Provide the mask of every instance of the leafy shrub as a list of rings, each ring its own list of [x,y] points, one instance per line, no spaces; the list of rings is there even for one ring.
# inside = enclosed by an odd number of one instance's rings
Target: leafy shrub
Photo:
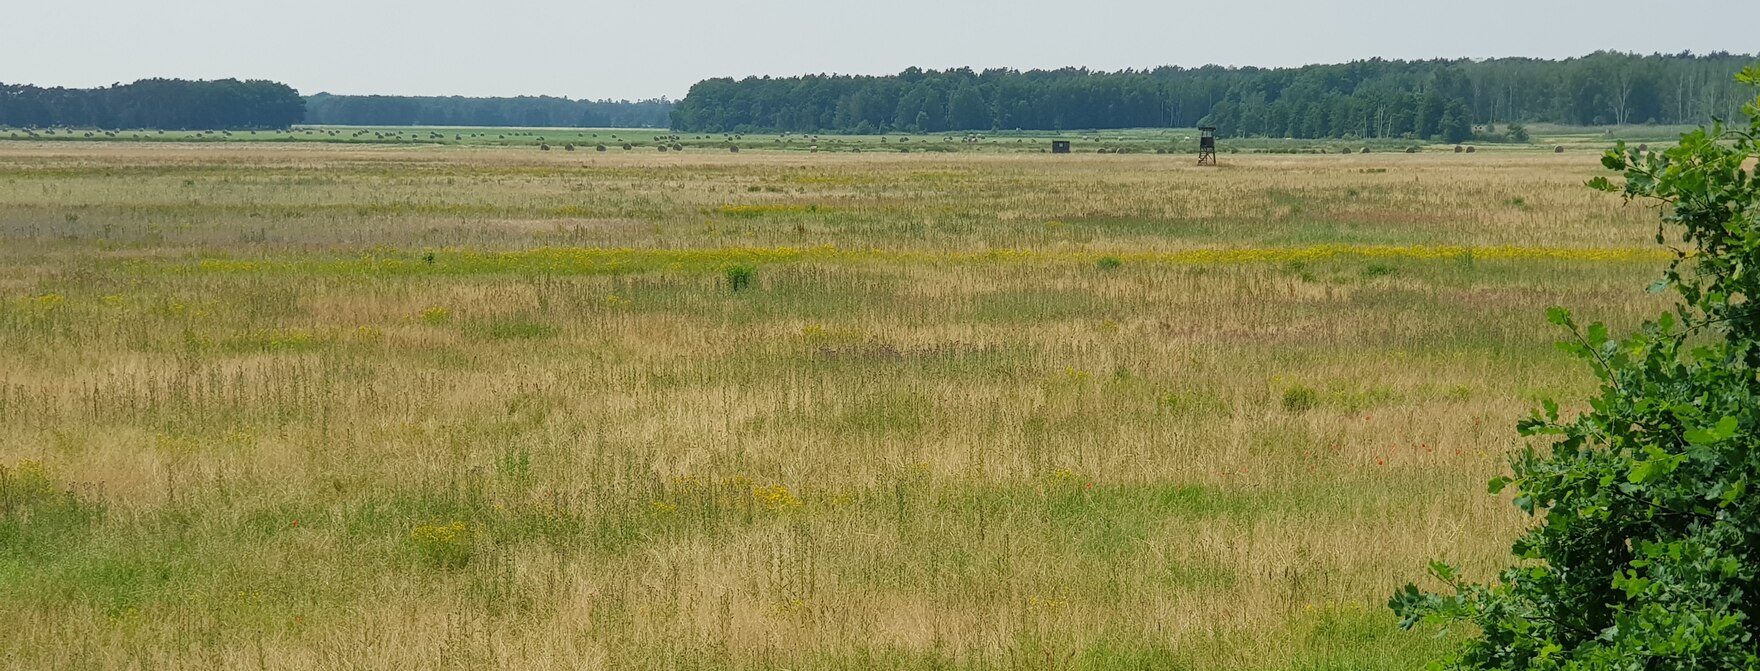
[[[1303,385],[1295,385],[1285,390],[1281,402],[1284,410],[1294,413],[1301,413],[1316,407],[1319,399],[1317,390]]]
[[[1760,669],[1760,495],[1750,490],[1760,477],[1760,181],[1742,167],[1760,154],[1760,98],[1746,105],[1747,128],[1726,131],[1720,124],[1683,135],[1679,145],[1657,155],[1620,146],[1604,155],[1603,165],[1624,175],[1623,186],[1598,177],[1591,187],[1664,203],[1663,220],[1681,229],[1686,246],[1658,284],[1674,288],[1681,299],[1674,310],[1617,339],[1599,322],[1581,329],[1568,311],[1554,307],[1547,318],[1572,334],[1562,348],[1585,360],[1600,382],[1600,393],[1583,415],[1563,420],[1551,400],[1518,426],[1521,433],[1551,441],[1544,454],[1531,446],[1512,459],[1512,475],[1492,480],[1491,491],[1514,487],[1514,504],[1537,521],[1512,547],[1519,562],[1488,585],[1468,583],[1452,566],[1433,562],[1429,571],[1453,593],[1432,595],[1409,585],[1389,602],[1406,628],[1427,621],[1469,621],[1475,632],[1445,666],[1468,669]],[[1760,67],[1748,67],[1738,79],[1760,86]]]
[[[756,269],[747,265],[735,265],[727,267],[724,271],[724,275],[727,285],[731,291],[737,292],[749,287],[755,278]]]

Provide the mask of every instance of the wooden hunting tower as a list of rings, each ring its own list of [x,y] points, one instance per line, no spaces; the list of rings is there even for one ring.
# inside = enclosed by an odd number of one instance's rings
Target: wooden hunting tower
[[[1054,140],[1051,144],[1051,151],[1055,154],[1067,154],[1071,152],[1071,145],[1070,141],[1064,140]]]
[[[1216,127],[1200,127],[1200,137],[1198,165],[1209,165],[1213,166],[1217,164],[1215,134]]]

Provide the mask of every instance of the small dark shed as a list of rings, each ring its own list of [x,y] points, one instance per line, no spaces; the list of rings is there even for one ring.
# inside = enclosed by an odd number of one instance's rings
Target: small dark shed
[[[1070,141],[1064,140],[1053,140],[1051,144],[1051,152],[1057,154],[1066,154],[1071,152],[1071,145]]]

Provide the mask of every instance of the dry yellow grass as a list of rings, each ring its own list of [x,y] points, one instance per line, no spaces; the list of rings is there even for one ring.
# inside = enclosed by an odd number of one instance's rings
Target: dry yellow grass
[[[1657,268],[1652,214],[1579,187],[1596,167],[1582,155],[1232,157],[1217,171],[1166,156],[646,154],[238,146],[32,145],[0,145],[0,460],[8,468],[0,531],[0,661],[20,668],[1411,668],[1442,643],[1398,630],[1380,603],[1436,557],[1483,575],[1500,565],[1521,515],[1483,489],[1517,441],[1511,426],[1541,396],[1569,398],[1587,386],[1539,315],[1551,304],[1625,324],[1662,307],[1640,291]],[[722,273],[731,264],[755,268],[754,286],[730,292]],[[27,469],[69,494],[22,495]]]

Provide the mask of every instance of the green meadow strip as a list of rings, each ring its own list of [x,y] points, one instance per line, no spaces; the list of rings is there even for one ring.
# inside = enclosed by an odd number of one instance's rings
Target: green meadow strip
[[[397,251],[367,254],[350,258],[303,258],[287,260],[259,260],[208,258],[190,261],[130,261],[138,271],[180,274],[295,273],[391,275],[461,275],[506,273],[593,274],[702,269],[741,263],[862,262],[945,264],[1001,263],[1090,264],[1107,257],[1128,264],[1206,265],[1303,262],[1342,258],[1434,260],[1544,260],[1578,262],[1655,262],[1669,258],[1665,251],[1631,248],[1499,247],[1356,245],[1329,244],[1294,247],[1196,249],[1167,252],[1114,253],[1001,249],[978,252],[945,252],[841,248],[833,246],[797,247],[736,247],[670,250],[582,247],[551,247],[514,251],[443,250],[421,253]]]

